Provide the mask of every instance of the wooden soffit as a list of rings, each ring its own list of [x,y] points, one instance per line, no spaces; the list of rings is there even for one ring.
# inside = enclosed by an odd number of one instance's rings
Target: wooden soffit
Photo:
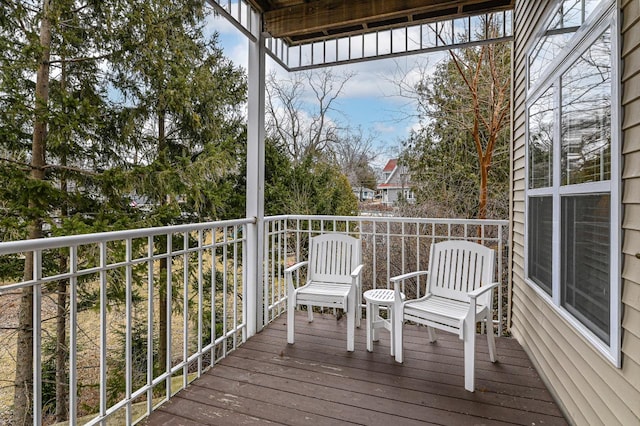
[[[276,38],[284,39],[290,45],[371,32],[419,23],[425,23],[466,16],[500,11],[513,8],[515,0],[343,0],[249,0],[263,13],[264,31]]]

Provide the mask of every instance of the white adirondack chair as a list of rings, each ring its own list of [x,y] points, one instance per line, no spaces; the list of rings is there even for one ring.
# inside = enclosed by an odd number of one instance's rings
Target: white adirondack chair
[[[429,271],[420,271],[408,273],[391,278],[395,293],[394,312],[395,358],[397,362],[403,362],[403,324],[405,320],[428,326],[429,342],[436,342],[435,328],[455,333],[464,341],[465,389],[474,392],[475,337],[477,321],[486,321],[488,346],[491,361],[496,362],[495,344],[492,324],[493,300],[493,289],[499,285],[493,282],[495,254],[494,250],[476,243],[465,241],[447,241],[431,245]],[[417,277],[428,273],[425,296],[403,302],[399,296],[405,279]]]
[[[288,343],[293,344],[295,327],[294,312],[297,305],[307,305],[309,322],[313,321],[312,306],[335,308],[343,309],[347,317],[347,351],[354,351],[355,324],[360,326],[361,310],[360,274],[362,269],[361,258],[361,243],[359,239],[347,235],[337,234],[324,234],[319,236],[310,238],[309,247],[309,260],[295,264],[285,270],[285,277],[288,287],[288,317],[287,321],[288,335]],[[306,265],[307,267],[307,281],[305,285],[295,288],[293,278],[293,272]]]

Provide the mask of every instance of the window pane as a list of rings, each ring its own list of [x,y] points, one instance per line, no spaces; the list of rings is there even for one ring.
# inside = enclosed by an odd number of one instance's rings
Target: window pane
[[[562,77],[562,103],[561,124],[562,144],[561,153],[562,184],[566,185],[606,180],[610,180],[611,151],[611,44],[610,31],[607,31],[590,47]]]
[[[562,217],[561,226],[563,230],[562,241],[562,305],[605,342],[609,344],[610,303],[610,194],[591,195],[569,196],[562,198]]]
[[[545,291],[551,295],[552,273],[552,211],[552,197],[547,197],[532,197],[529,199],[528,214],[528,270],[529,278],[537,284]]]
[[[553,129],[554,129],[553,100],[553,90],[550,88],[529,108],[529,188],[549,187],[553,184],[552,161]]]
[[[569,40],[573,37],[573,33],[566,33],[549,33],[538,40],[537,44],[531,54],[529,60],[529,87],[534,87],[540,77],[551,63],[560,53],[567,44]]]
[[[581,26],[599,4],[603,0],[564,0],[561,4],[549,27],[550,30],[577,27]]]
[[[565,0],[562,5],[560,10],[561,18],[561,27],[564,28],[579,26],[582,24],[582,0]]]
[[[586,0],[584,1],[585,5],[585,9],[584,12],[585,20],[589,18],[592,13],[602,1],[603,0]]]

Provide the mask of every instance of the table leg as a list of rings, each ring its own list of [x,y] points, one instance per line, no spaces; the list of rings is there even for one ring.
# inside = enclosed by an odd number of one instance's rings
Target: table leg
[[[372,319],[373,317],[372,331],[373,341],[378,341],[379,339],[379,334],[378,327],[379,329],[381,319],[380,314],[380,308],[379,304],[375,303],[372,303],[372,312],[373,310]]]
[[[373,348],[372,336],[373,328],[373,321],[372,308],[371,303],[367,300],[366,307],[366,325],[367,347],[367,351],[372,352]]]

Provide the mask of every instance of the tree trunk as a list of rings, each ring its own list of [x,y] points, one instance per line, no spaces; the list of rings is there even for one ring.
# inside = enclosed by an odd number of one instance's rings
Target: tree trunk
[[[481,158],[480,165],[480,176],[481,178],[480,183],[479,200],[478,219],[486,219],[487,215],[488,189],[488,175],[490,163]]]
[[[33,412],[32,408],[33,394],[33,309],[33,287],[23,288],[20,307],[16,354],[16,366],[14,404],[13,418],[16,425],[29,424],[33,423]],[[32,147],[31,170],[31,178],[35,180],[44,180],[44,174],[47,124],[46,117],[48,107],[49,89],[49,66],[51,39],[51,24],[49,20],[49,0],[43,0],[43,15],[40,30],[40,46],[42,50],[37,74],[35,94],[35,108]],[[36,215],[30,222],[28,239],[42,238],[42,220]],[[29,254],[25,258],[24,281],[32,280],[34,268],[33,256]],[[30,211],[36,211],[37,206],[34,200],[29,200],[29,207]]]
[[[168,322],[167,317],[168,310],[167,309],[167,294],[166,287],[167,265],[167,258],[161,258],[159,264],[160,271],[159,294],[159,345],[158,362],[160,371],[165,371],[167,364],[167,348],[168,346],[167,331]]]
[[[59,280],[57,287],[57,308],[56,331],[56,406],[55,417],[57,422],[64,422],[68,417],[67,401],[68,403],[68,386],[67,363],[69,352],[66,340],[66,335],[67,295],[67,281]],[[60,260],[61,272],[66,266],[67,256],[62,256]]]
[[[17,425],[25,425],[33,423],[32,416],[33,374],[33,287],[26,287],[22,291],[18,321],[19,320],[17,340],[17,346],[14,401],[13,422]],[[33,276],[33,260],[31,255],[27,255],[25,261],[24,276],[24,280],[30,280]],[[35,234],[30,231],[30,237]]]

